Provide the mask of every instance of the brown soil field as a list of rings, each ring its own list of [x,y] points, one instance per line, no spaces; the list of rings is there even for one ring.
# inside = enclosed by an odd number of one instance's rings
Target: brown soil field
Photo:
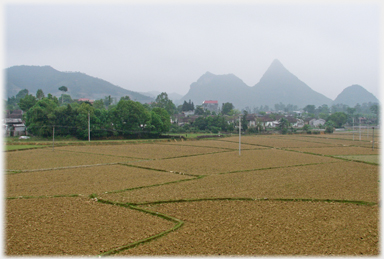
[[[307,141],[319,143],[323,143],[332,145],[337,146],[352,146],[369,147],[367,148],[372,147],[371,137],[370,139],[363,138],[359,142],[359,137],[355,135],[355,140],[353,141],[351,137],[351,139],[339,137],[335,137],[331,135],[327,134],[328,135],[317,135],[315,136],[313,135],[295,136],[295,140],[303,141]],[[378,138],[375,138],[375,148],[379,148]]]
[[[263,168],[306,164],[313,163],[325,163],[334,161],[336,160],[332,158],[310,155],[296,152],[273,149],[265,149],[261,150],[242,150],[240,157],[238,151],[226,152],[224,153],[210,154],[202,156],[187,157],[163,160],[158,160],[134,162],[130,163],[131,164],[170,171],[176,171],[190,174],[203,175],[216,174],[226,172],[242,170],[249,170]]]
[[[87,165],[100,164],[122,162],[129,160],[127,158],[108,156],[93,154],[81,154],[70,152],[62,152],[57,149],[53,150],[49,148],[39,149],[20,151],[10,152],[6,152],[5,157],[6,165],[6,169],[11,170],[26,170],[41,169],[72,166]]]
[[[15,170],[5,174],[5,216],[5,255],[80,255],[93,256],[171,230],[167,235],[117,254],[117,256],[126,255],[379,255],[378,236],[378,211],[380,183],[379,170],[381,166],[324,156],[329,153],[333,156],[370,155],[369,142],[335,138],[336,134],[323,135],[292,135],[242,136],[242,151],[239,157],[237,136],[212,140],[166,142],[149,144],[131,144],[57,147],[54,151],[50,148],[10,152],[5,152],[6,169]],[[130,203],[143,203],[139,206],[160,213],[155,215],[119,206],[115,202]],[[176,223],[163,219],[160,212],[184,221],[184,225],[172,231]],[[91,198],[95,197],[115,205],[108,205]],[[299,151],[307,151],[320,154],[307,154]],[[372,152],[376,157],[379,149]],[[220,200],[207,201],[213,197]],[[203,198],[205,201],[190,201]],[[226,198],[236,199],[229,202]]]
[[[356,162],[340,160],[334,163],[263,170],[251,171],[218,175],[210,175],[204,178],[180,183],[160,186],[111,194],[101,194],[100,198],[122,202],[140,203],[169,200],[190,199],[231,197],[262,198],[293,198],[347,200],[352,200],[374,202],[378,202],[379,192],[379,188],[378,184],[379,178],[378,166]]]
[[[172,157],[187,156],[192,155],[210,153],[215,152],[226,151],[219,148],[205,147],[184,146],[161,144],[155,144],[135,144],[121,145],[89,146],[78,146],[62,147],[58,148],[58,150],[89,153],[98,154],[102,154],[116,156],[124,156],[129,158],[144,159],[156,159]],[[179,141],[174,143],[184,143]]]
[[[371,139],[369,140],[362,139],[362,141],[358,141],[358,137],[355,136],[355,141],[352,141],[352,139],[339,138],[335,137],[331,134],[327,134],[325,135],[280,135],[258,136],[246,136],[242,137],[242,143],[247,144],[253,144],[266,146],[280,148],[308,147],[309,148],[323,147],[342,146],[351,146],[372,147]],[[229,137],[224,140],[235,142],[238,141],[238,137]],[[376,142],[380,139],[375,138],[375,147],[379,149],[380,148],[380,144]]]
[[[171,233],[162,238],[123,252],[118,255],[154,255],[158,256],[169,255],[228,255],[375,255],[379,255],[378,230],[378,206],[364,206],[349,204],[314,202],[247,201],[199,201],[156,205],[155,210],[181,219],[186,223],[179,230]]]
[[[280,148],[293,147],[318,147],[333,146],[332,144],[328,143],[323,143],[320,141],[316,142],[312,141],[296,139],[288,139],[283,136],[275,137],[277,136],[245,136],[241,138],[242,143],[249,144],[265,146],[272,147]],[[233,141],[238,141],[238,138],[231,137],[227,139]]]
[[[212,147],[218,148],[229,149],[238,150],[239,148],[239,143],[237,142],[229,142],[225,139],[221,140],[203,140],[193,141],[175,142],[171,142],[167,145],[174,145],[191,146]],[[265,148],[265,147],[241,143],[241,148],[242,150],[253,149],[261,149]]]
[[[378,149],[376,149],[372,150],[372,148],[362,147],[350,147],[352,146],[341,147],[337,146],[339,147],[332,147],[312,148],[293,148],[291,149],[296,150],[302,152],[308,152],[317,154],[332,155],[376,155],[380,153]]]
[[[104,192],[151,185],[191,178],[192,177],[166,172],[161,172],[137,168],[121,165],[111,165],[107,166],[102,166],[82,168],[63,169],[57,170],[29,172],[25,173],[7,174],[5,179],[7,183],[6,194],[7,197],[27,196],[46,196],[76,194],[89,195],[93,193],[102,193]]]
[[[173,227],[174,223],[166,220],[133,210],[117,206],[108,205],[82,198],[49,198],[45,199],[25,199],[7,200],[5,214],[6,218],[5,229],[6,255],[30,255],[97,255],[104,252],[159,233]]]

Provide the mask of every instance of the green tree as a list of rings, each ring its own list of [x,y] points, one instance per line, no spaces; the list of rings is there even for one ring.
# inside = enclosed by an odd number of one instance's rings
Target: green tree
[[[59,103],[60,101],[63,105],[63,103],[67,103],[68,104],[73,102],[73,101],[70,95],[64,94],[62,94],[59,98]]]
[[[145,127],[150,124],[150,118],[151,120],[150,114],[144,107],[141,103],[132,101],[133,100],[127,100],[121,99],[117,104],[112,111],[113,115],[113,123],[115,126],[116,130],[120,131],[120,134],[128,136],[131,135],[140,135]]]
[[[95,100],[93,104],[93,107],[96,109],[105,109],[105,107],[104,100],[100,100],[102,99],[98,100]]]
[[[40,100],[32,107],[26,112],[26,125],[30,133],[34,135],[42,136],[46,137],[52,135],[52,126],[54,125],[56,117],[54,111],[58,106],[53,100],[46,98],[42,98],[44,99]]]
[[[346,114],[343,112],[336,112],[334,113],[328,117],[328,121],[332,122],[336,127],[342,127],[342,125],[346,123],[347,119],[347,114]]]
[[[279,121],[279,129],[280,129],[282,134],[286,134],[288,132],[288,128],[290,124],[286,118],[284,117],[282,117]]]
[[[164,108],[154,107],[151,112],[154,115],[151,115],[151,117],[154,116],[154,117],[158,116],[160,119],[161,123],[162,124],[154,128],[159,133],[164,133],[169,131],[171,126],[170,117],[170,116],[167,111]],[[151,124],[152,126],[152,123]]]
[[[68,90],[69,89],[65,86],[62,86],[58,88],[59,90],[63,92],[67,92]],[[62,102],[63,104],[63,100],[62,98]]]
[[[16,101],[19,102],[19,100],[23,98],[29,94],[29,91],[26,89],[22,89],[24,90],[20,90],[16,95]]]
[[[157,107],[165,109],[170,115],[174,115],[177,110],[176,107],[173,103],[172,100],[169,99],[167,94],[166,92],[162,92],[162,93],[158,95],[154,103],[152,103],[152,107],[154,108]]]
[[[332,121],[327,121],[325,124],[325,132],[328,133],[333,133],[334,129],[334,126]]]
[[[45,97],[44,92],[43,93],[42,89],[38,89],[36,94],[36,98],[39,100],[40,100]]]
[[[308,113],[315,114],[315,105],[308,105],[304,107],[303,110]]]
[[[37,103],[37,99],[32,95],[27,95],[19,101],[18,105],[22,111],[23,110],[25,112],[27,111]]]
[[[224,115],[229,115],[229,114],[234,107],[232,103],[226,102],[227,103],[223,103],[222,106],[221,113]]]
[[[62,86],[58,88],[59,90],[63,92],[67,92],[68,90],[69,89],[65,86]]]
[[[204,110],[202,106],[197,106],[194,113],[196,115],[204,115]]]
[[[192,103],[190,99],[188,103],[184,100],[184,102],[182,106],[181,111],[192,111],[194,110],[194,106],[193,101]]]

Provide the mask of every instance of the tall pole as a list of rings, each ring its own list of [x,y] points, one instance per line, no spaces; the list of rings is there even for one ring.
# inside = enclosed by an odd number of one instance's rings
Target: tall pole
[[[241,154],[241,116],[239,116],[239,157]]]
[[[354,116],[353,119],[353,129],[352,127],[353,135],[353,142],[354,140]]]
[[[359,117],[359,141],[361,141],[361,117]]]
[[[90,141],[90,114],[88,111],[88,141]]]
[[[374,150],[374,127],[372,127],[372,131],[373,129],[372,134],[372,150]]]
[[[53,152],[54,150],[54,136],[55,130],[55,126],[53,126]]]

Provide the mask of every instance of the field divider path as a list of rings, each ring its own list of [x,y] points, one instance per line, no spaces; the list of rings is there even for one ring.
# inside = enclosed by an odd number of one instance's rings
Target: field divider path
[[[211,198],[188,199],[166,200],[150,202],[136,203],[123,203],[106,200],[92,196],[91,198],[99,202],[112,205],[125,207],[126,208],[137,210],[141,212],[150,214],[167,220],[176,223],[176,225],[170,229],[144,239],[139,240],[135,242],[112,249],[98,255],[99,256],[107,256],[116,254],[122,251],[127,250],[159,238],[164,236],[180,228],[184,225],[184,221],[168,215],[161,213],[138,207],[138,206],[155,205],[169,203],[194,202],[205,201],[272,201],[295,202],[313,202],[336,203],[342,203],[353,204],[363,206],[373,206],[378,205],[378,203],[372,202],[349,200],[326,199],[322,199],[286,198],[249,198],[239,197],[235,198],[233,197]]]
[[[180,228],[184,223],[182,220],[175,218],[171,216],[141,208],[131,204],[121,203],[100,199],[95,198],[97,201],[102,203],[125,207],[131,209],[135,210],[152,215],[158,217],[162,218],[169,221],[176,223],[173,227],[169,229],[152,236],[137,241],[132,243],[115,248],[100,254],[97,256],[107,256],[119,253],[120,252],[128,249],[133,248],[141,244],[143,244],[149,242],[153,240],[161,237]]]
[[[193,175],[194,178],[189,179],[185,179],[174,181],[162,183],[150,185],[134,187],[125,189],[110,191],[103,192],[103,194],[121,193],[122,192],[131,191],[140,189],[156,187],[171,184],[176,184],[182,182],[191,181],[201,179],[208,176],[209,175]]]
[[[137,157],[125,156],[115,155],[99,153],[89,152],[80,151],[66,150],[57,150],[60,152],[69,152],[76,153],[89,154],[98,155],[114,157],[119,157],[133,159],[141,159],[143,158]]]
[[[241,170],[231,171],[219,173],[217,173],[217,175],[228,174],[236,173],[240,173],[247,172],[264,170],[277,169],[288,168],[306,166],[316,165],[327,164],[336,163],[339,161],[335,161],[333,162],[327,162],[313,163],[301,164],[282,166],[275,166],[262,168],[258,168]],[[350,161],[352,160],[347,160]]]
[[[325,157],[333,158],[341,160],[346,161],[358,162],[367,164],[379,166],[378,164],[370,162],[357,160],[353,160],[341,157],[338,157],[338,155],[329,155],[316,153],[305,151],[294,150],[287,148],[282,148],[264,145],[254,144],[252,144],[244,142],[244,144],[260,146],[268,148],[280,150],[284,151],[300,153],[305,154],[318,156]],[[355,146],[345,146],[343,145],[339,147],[358,147],[367,148],[369,147]],[[237,143],[237,142],[225,140],[220,140],[230,142]],[[273,169],[272,167],[270,168],[263,168],[266,169]],[[318,147],[321,148],[328,148],[326,147]],[[224,172],[227,173],[232,173],[230,172]],[[256,169],[254,170],[258,170],[260,169]],[[222,174],[224,173],[220,173],[218,174]]]
[[[324,157],[327,157],[341,160],[351,162],[356,162],[368,164],[372,165],[379,166],[379,164],[365,161],[357,160],[352,160],[347,158],[341,157],[338,156],[340,155],[330,155],[315,153],[306,151],[292,150],[286,148],[282,148],[282,150],[291,152],[295,152],[300,153],[312,155]]]

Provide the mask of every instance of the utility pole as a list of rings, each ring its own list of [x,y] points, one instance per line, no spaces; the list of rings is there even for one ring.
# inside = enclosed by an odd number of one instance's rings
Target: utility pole
[[[372,152],[374,149],[374,127],[372,127],[372,131],[373,129],[372,134]]]
[[[353,142],[354,140],[354,116],[353,119],[353,129],[352,127],[353,135]]]
[[[55,130],[55,126],[53,126],[53,152],[54,150],[54,136]]]
[[[88,111],[88,141],[90,141],[90,114]]]
[[[359,141],[361,141],[361,117],[359,117]]]
[[[241,116],[239,116],[239,157],[241,154]]]

